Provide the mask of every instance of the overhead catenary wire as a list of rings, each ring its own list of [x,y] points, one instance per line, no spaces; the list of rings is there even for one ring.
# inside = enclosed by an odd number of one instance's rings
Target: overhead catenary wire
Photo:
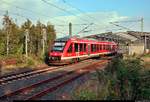
[[[133,29],[132,30],[135,28],[140,26],[139,24],[139,26],[136,24],[135,23],[142,21],[140,20],[130,20],[128,21],[122,21],[112,22],[120,25],[121,25],[121,24],[129,28],[131,29],[129,30]]]
[[[47,4],[56,8],[62,11],[72,15],[79,18],[84,21],[89,22],[89,20],[84,19],[80,17],[69,11],[56,5],[45,0],[40,0]]]
[[[0,1],[1,2],[8,5],[13,6],[18,9],[28,12],[33,13],[31,14],[36,14],[40,15],[44,17],[49,17],[49,19],[55,19],[47,15],[37,12],[31,10],[18,6],[11,3],[9,3],[3,0]],[[55,18],[56,19],[62,23],[64,23],[66,21]]]
[[[76,9],[77,10],[81,13],[85,15],[87,17],[93,20],[97,21],[97,19],[96,19],[90,15],[85,13],[85,12],[78,8],[73,5],[72,5],[68,3],[64,0],[63,1],[63,2],[71,7]],[[96,23],[94,23],[97,25],[100,25]]]
[[[84,25],[90,25],[88,24],[71,24],[75,26]],[[54,25],[57,26],[69,26],[67,25]]]
[[[32,19],[34,18],[27,17],[18,13],[11,12],[9,11],[9,14],[15,15],[26,19]],[[5,12],[9,10],[3,10],[0,9],[1,12]]]

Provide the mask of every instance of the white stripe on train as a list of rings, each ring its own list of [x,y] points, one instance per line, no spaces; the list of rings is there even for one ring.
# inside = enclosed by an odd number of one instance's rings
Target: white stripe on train
[[[100,53],[87,55],[76,56],[70,57],[61,57],[61,60],[64,60],[73,58],[77,58],[86,57],[90,57],[98,55],[109,54],[113,52],[102,52],[104,53]]]

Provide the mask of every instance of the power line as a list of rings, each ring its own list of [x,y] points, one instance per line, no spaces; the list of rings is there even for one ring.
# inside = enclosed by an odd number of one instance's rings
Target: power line
[[[129,28],[128,28],[114,23],[115,22],[110,22],[110,24],[112,24],[118,27],[125,28],[123,29],[130,30]]]
[[[88,24],[71,24],[74,26],[85,25],[90,25]],[[67,25],[54,25],[57,26],[69,26]]]
[[[77,17],[87,22],[89,22],[89,21],[80,17],[79,17],[73,13],[67,10],[57,6],[58,5],[55,5],[45,0],[41,0],[44,2],[49,5],[54,7],[64,12],[68,13]]]
[[[93,17],[85,13],[85,12],[78,8],[68,3],[64,0],[63,1],[63,2],[73,8],[74,8],[85,15],[89,18],[93,19],[94,20],[98,20]]]
[[[29,19],[33,19],[31,18],[28,17],[28,18],[25,16],[19,14],[19,13],[10,12],[8,13],[14,15],[27,19],[30,18]],[[9,10],[4,11],[6,10],[0,10],[1,12],[5,12]]]
[[[92,23],[90,24],[83,29],[76,34],[78,34],[84,32],[84,30],[85,30],[90,27],[90,26],[94,24],[95,23]]]
[[[24,8],[20,7],[16,5],[14,5],[5,1],[2,0],[1,2],[5,3],[5,4],[13,6],[17,8],[18,9],[26,11],[32,13],[40,15],[44,17],[51,17],[44,14],[42,14],[38,12],[37,12]],[[58,21],[64,22],[66,21],[60,20]],[[52,17],[51,19],[53,19]],[[57,18],[56,17],[56,19],[57,19]]]
[[[117,21],[113,23],[118,23],[123,22],[121,23],[133,22],[140,22],[142,20],[130,20],[126,21],[120,21],[119,22]]]

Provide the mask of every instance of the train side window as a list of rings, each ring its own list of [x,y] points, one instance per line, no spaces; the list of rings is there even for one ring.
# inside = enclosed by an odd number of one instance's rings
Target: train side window
[[[105,45],[105,50],[107,50],[107,45]]]
[[[108,45],[108,50],[111,50],[110,45]]]
[[[96,43],[96,53],[98,50],[98,45]]]
[[[80,52],[84,51],[83,50],[83,44],[82,43],[78,45],[80,45]]]
[[[91,44],[91,52],[93,52],[93,44]]]
[[[104,50],[106,50],[106,45],[104,45]]]
[[[99,51],[99,44],[97,44],[97,51]]]
[[[96,44],[91,44],[91,50],[92,52],[96,52]]]
[[[91,52],[94,52],[94,44],[91,44]]]
[[[67,52],[70,53],[72,53],[72,44],[71,44]]]
[[[96,44],[94,44],[94,49],[93,49],[95,53],[96,51]]]
[[[84,44],[84,52],[86,52],[86,44]]]
[[[100,46],[100,50],[102,50],[102,45],[100,43],[99,48]]]
[[[109,50],[110,52],[111,50],[111,45],[108,46]]]
[[[110,45],[110,48],[112,52],[112,45]]]
[[[112,51],[112,45],[110,45],[110,51]]]
[[[109,45],[107,45],[107,50],[109,50]]]
[[[105,50],[105,45],[103,45],[103,50]]]
[[[75,52],[78,52],[78,43],[75,43]]]

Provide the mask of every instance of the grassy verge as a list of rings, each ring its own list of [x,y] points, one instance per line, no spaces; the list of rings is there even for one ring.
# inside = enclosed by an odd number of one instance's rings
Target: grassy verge
[[[135,58],[129,59],[125,59],[125,60],[116,58],[118,59],[114,59],[107,67],[104,71],[97,71],[95,76],[95,83],[92,82],[91,84],[95,85],[91,88],[87,83],[82,86],[76,92],[75,90],[74,96],[73,96],[76,101],[76,99],[83,100],[149,100],[150,98],[150,70],[144,70],[142,62],[140,59],[133,59]],[[93,87],[94,87],[94,91],[93,88]],[[99,83],[96,83],[97,82]]]
[[[143,55],[143,57],[149,57],[150,59],[150,53],[148,54]]]
[[[45,64],[43,58],[44,57],[38,57],[33,55],[29,55],[29,57],[25,57],[24,55],[14,55],[16,56],[12,55],[8,55],[10,56],[2,56],[1,55],[0,60],[3,61],[7,60],[12,59],[16,60],[16,63],[12,65],[3,65],[1,69],[1,75],[7,74],[10,73],[24,71],[32,69],[36,69],[38,65]]]

